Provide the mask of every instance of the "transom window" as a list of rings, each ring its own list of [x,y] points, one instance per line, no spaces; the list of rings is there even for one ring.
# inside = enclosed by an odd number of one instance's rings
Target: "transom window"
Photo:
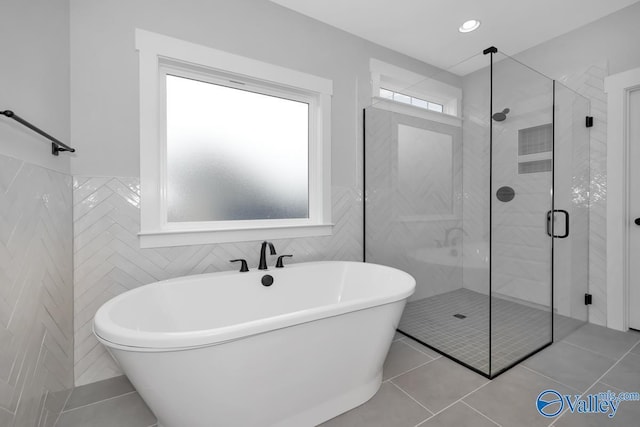
[[[421,108],[442,113],[444,112],[444,105],[425,100],[424,99],[408,95],[398,92],[383,88],[380,88],[380,97],[415,106]]]
[[[373,58],[370,58],[372,104],[378,108],[455,126],[461,126],[461,111],[462,89],[434,78],[428,77]]]

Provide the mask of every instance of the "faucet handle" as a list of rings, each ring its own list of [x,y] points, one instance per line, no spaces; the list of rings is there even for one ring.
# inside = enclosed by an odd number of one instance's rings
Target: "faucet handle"
[[[293,257],[293,255],[282,255],[278,257],[277,260],[275,267],[278,268],[283,268],[284,266],[283,262],[283,258],[288,257]]]
[[[235,259],[233,260],[228,261],[231,262],[241,262],[241,265],[240,272],[248,272],[249,270],[247,263],[248,262],[244,259]]]

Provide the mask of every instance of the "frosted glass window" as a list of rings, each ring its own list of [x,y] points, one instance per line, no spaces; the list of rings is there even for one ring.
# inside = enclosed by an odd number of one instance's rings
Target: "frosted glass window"
[[[443,105],[435,103],[429,102],[428,105],[428,109],[434,111],[442,113],[443,111]]]
[[[418,98],[412,98],[412,105],[422,108],[423,108],[427,109],[429,104],[428,102],[422,99]]]
[[[404,103],[409,104],[411,104],[411,97],[400,93],[395,92],[397,93],[394,93],[393,98],[395,101]]]
[[[379,95],[380,97],[394,100],[394,101],[412,105],[418,107],[425,109],[442,113],[444,112],[444,105],[428,101],[420,98],[414,97],[401,93],[392,91],[388,89],[380,88]]]
[[[393,99],[393,92],[386,89],[381,88],[380,91],[380,97],[386,98],[389,99]]]
[[[167,222],[210,221],[223,221],[309,218],[309,104],[298,101],[172,75],[166,75]]]

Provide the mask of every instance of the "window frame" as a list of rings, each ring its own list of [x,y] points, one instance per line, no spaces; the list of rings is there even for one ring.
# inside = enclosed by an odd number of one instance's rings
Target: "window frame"
[[[462,126],[462,89],[423,75],[418,74],[374,58],[370,58],[371,92],[372,104],[378,108],[411,116],[460,127]],[[423,100],[444,107],[442,112],[432,110],[387,98],[380,94],[381,88],[402,95]]]
[[[145,248],[314,236],[324,236],[332,234],[331,213],[331,146],[330,129],[332,81],[322,78],[143,30],[136,29],[136,48],[139,52],[140,114],[140,154],[141,214],[140,247]],[[166,78],[167,74],[288,99],[309,104],[308,189],[309,217],[293,219],[179,222],[167,222]]]
[[[424,97],[413,96],[406,94],[380,86],[379,89],[379,97],[385,99],[398,102],[406,105],[410,105],[416,107],[421,108],[428,111],[433,111],[439,113],[444,113],[445,108],[443,104],[438,103],[428,99],[424,99]],[[405,102],[400,100],[396,100],[396,95],[408,97],[410,102]],[[425,106],[420,106],[414,103],[414,99],[428,104]],[[391,97],[383,95],[383,91],[391,93]],[[431,104],[439,107],[439,109],[435,109],[431,108]]]

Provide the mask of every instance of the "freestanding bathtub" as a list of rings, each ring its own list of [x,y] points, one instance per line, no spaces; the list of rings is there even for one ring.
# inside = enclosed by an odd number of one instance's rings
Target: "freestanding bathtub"
[[[297,427],[316,425],[365,402],[375,394],[381,383],[383,364],[406,301],[415,289],[415,280],[408,274],[395,269],[374,264],[352,262],[312,262],[263,271],[213,273],[166,280],[141,287],[122,294],[105,303],[94,316],[94,332],[101,343],[105,345],[164,427],[292,426]],[[263,286],[260,281],[266,273],[275,279],[271,286]]]

